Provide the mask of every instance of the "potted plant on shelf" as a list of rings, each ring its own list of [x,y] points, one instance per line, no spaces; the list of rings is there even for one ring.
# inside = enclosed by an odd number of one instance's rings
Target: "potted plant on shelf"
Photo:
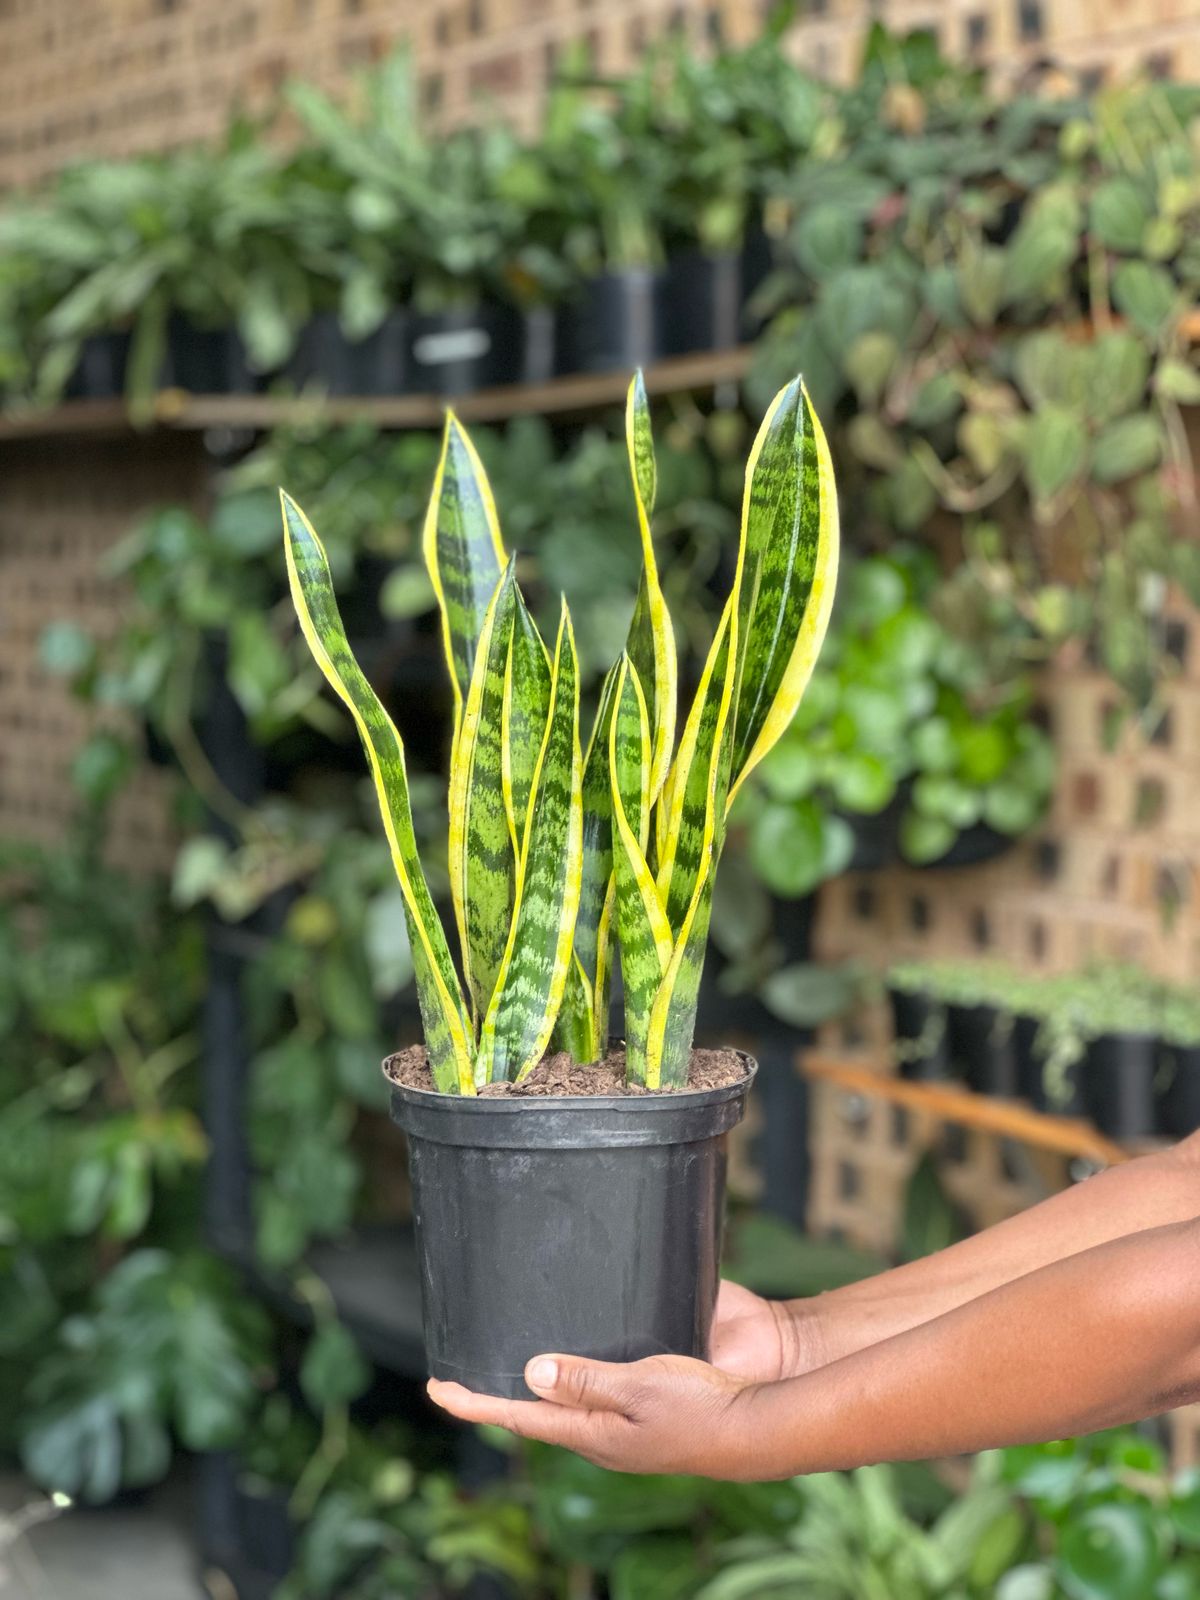
[[[656,476],[647,399],[639,376],[629,388],[625,429],[643,566],[625,651],[606,677],[586,751],[581,751],[574,633],[564,600],[551,650],[527,609],[501,538],[489,485],[469,437],[450,416],[425,526],[425,552],[440,607],[456,712],[450,771],[449,868],[462,969],[461,978],[416,854],[401,739],[350,653],[320,540],[293,500],[282,497],[289,579],[302,630],[321,668],[351,712],[366,749],[406,907],[426,1043],[389,1060],[395,1118],[408,1133],[429,1363],[434,1374],[503,1395],[525,1395],[524,1362],[545,1347],[629,1360],[656,1350],[704,1355],[716,1291],[724,1180],[724,1136],[741,1116],[754,1065],[735,1051],[692,1051],[697,998],[728,805],[799,705],[827,626],[838,560],[837,511],[828,445],[799,378],[775,397],[749,458],[734,582],[676,746],[676,655],[650,534]],[[624,982],[624,1044],[609,1044],[609,990],[616,948]]]
[[[996,854],[1040,819],[1052,792],[1055,767],[1052,744],[1032,719],[1032,691],[1027,671],[992,682],[973,645],[959,639],[931,611],[937,579],[926,554],[900,548],[889,555],[862,559],[847,572],[829,640],[802,709],[766,763],[740,811],[752,862],[769,888],[781,896],[799,897],[842,870],[880,868],[903,860],[922,866],[954,865]]]
[[[565,64],[563,77],[550,96],[538,155],[562,207],[562,253],[572,264],[578,286],[559,311],[558,366],[561,375],[616,370],[649,364],[663,355],[664,281],[663,215],[674,154],[661,141],[640,137],[620,110],[591,98],[581,58]]]

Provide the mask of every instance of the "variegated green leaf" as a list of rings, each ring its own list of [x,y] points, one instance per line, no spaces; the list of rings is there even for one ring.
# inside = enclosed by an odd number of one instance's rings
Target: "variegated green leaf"
[[[417,854],[407,783],[403,746],[398,731],[360,669],[350,649],[336,601],[325,551],[315,531],[295,502],[281,492],[287,566],[291,593],[301,628],[319,668],[352,715],[370,766],[394,866],[403,892],[427,1048],[435,1085],[444,1092],[473,1093],[471,1025],[444,931],[431,898]]]
[[[627,1074],[635,1082],[649,1082],[647,1047],[651,1008],[672,954],[671,929],[645,854],[650,822],[652,743],[647,706],[636,671],[627,657],[623,657],[609,733],[609,761],[612,799],[615,909],[625,1000]]]
[[[549,714],[532,781],[518,866],[511,927],[495,989],[482,1027],[475,1075],[478,1082],[520,1078],[533,1069],[545,1051],[561,1004],[569,969],[580,885],[582,764],[578,734],[579,705],[577,663],[573,633],[564,602],[554,656]]]
[[[505,700],[517,594],[513,565],[509,562],[485,613],[459,736],[452,755],[449,797],[449,866],[466,979],[476,1015],[482,1016],[490,1002],[506,944],[515,885],[516,856],[506,803],[502,748]]]
[[[827,629],[835,589],[839,548],[838,511],[832,465],[826,438],[800,377],[778,394],[761,426],[747,467],[738,573],[738,685],[731,796],[790,724],[809,679]]]
[[[441,612],[444,643],[454,697],[456,742],[484,618],[506,562],[492,491],[480,459],[469,437],[452,413],[447,415],[441,452],[425,520],[423,542],[425,560]]]
[[[626,648],[646,693],[652,740],[651,798],[658,795],[668,770],[675,733],[677,689],[677,660],[672,626],[660,585],[650,525],[656,491],[656,471],[648,403],[643,378],[639,371],[628,389],[626,412],[626,441],[643,555],[643,568]]]
[[[543,641],[518,589],[516,593],[511,646],[505,681],[503,748],[503,772],[505,803],[515,854],[519,854],[533,776],[545,730],[550,701],[551,663]]]
[[[736,638],[736,613],[730,601],[714,640],[682,741],[671,796],[673,812],[667,831],[672,853],[664,864],[665,881],[661,888],[674,946],[652,1005],[647,1032],[645,1081],[650,1088],[677,1087],[686,1082],[717,866],[723,846],[733,740]]]
[[[621,664],[615,664],[605,678],[584,764],[582,784],[582,855],[580,900],[575,932],[576,969],[568,985],[568,1003],[564,1003],[561,1034],[574,1059],[585,1062],[599,1059],[607,1044],[611,967],[610,946],[612,857],[611,791],[609,773],[609,733]]]
[[[551,1050],[566,1050],[574,1061],[585,1064],[596,1061],[601,1053],[597,1040],[591,986],[582,968],[578,955],[573,951],[562,1002],[551,1039]]]
[[[705,822],[707,799],[713,779],[712,769],[718,730],[727,721],[733,689],[729,672],[730,633],[737,628],[732,601],[726,607],[704,667],[660,809],[665,815],[659,843],[658,887],[666,908],[673,936],[678,936],[702,868],[705,849]]]

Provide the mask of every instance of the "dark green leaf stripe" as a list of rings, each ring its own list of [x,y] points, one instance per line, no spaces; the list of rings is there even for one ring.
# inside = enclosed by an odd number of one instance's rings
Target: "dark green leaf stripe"
[[[599,1056],[594,1025],[592,992],[591,986],[583,972],[577,954],[572,954],[562,1003],[551,1040],[551,1049],[566,1050],[577,1063],[588,1063],[595,1061]]]
[[[477,1082],[519,1078],[536,1066],[546,1047],[561,1004],[568,974],[579,893],[581,854],[581,758],[578,735],[578,673],[573,633],[564,601],[554,657],[550,711],[531,787],[517,876],[514,908],[508,941],[493,997],[483,1024],[476,1073]]]
[[[677,658],[671,621],[660,587],[649,519],[656,495],[656,470],[647,397],[640,371],[629,386],[626,409],[626,439],[636,511],[643,552],[643,569],[627,642],[627,651],[638,673],[646,696],[652,736],[651,798],[658,795],[667,774],[675,735],[677,688]]]
[[[516,855],[520,853],[532,780],[545,731],[550,702],[551,664],[544,643],[517,587],[511,646],[505,685],[503,748],[505,803]]]
[[[361,671],[349,647],[334,594],[327,558],[318,536],[296,503],[281,491],[286,559],[292,596],[301,629],[319,667],[354,719],[371,769],[393,862],[404,897],[426,1043],[435,1084],[443,1092],[474,1093],[471,1056],[471,1024],[442,924],[434,906],[417,856],[402,744],[396,728]]]
[[[584,764],[582,784],[582,852],[580,898],[573,943],[579,972],[568,988],[578,991],[571,996],[572,1009],[587,1002],[588,1026],[586,1037],[580,1024],[575,1039],[586,1055],[571,1047],[575,1060],[596,1060],[606,1044],[609,955],[606,947],[610,934],[604,910],[612,875],[611,790],[609,776],[609,732],[620,670],[619,661],[606,674]]]
[[[441,611],[444,642],[454,695],[456,739],[462,708],[467,694],[483,619],[506,561],[490,484],[470,438],[452,413],[447,416],[441,452],[425,520],[423,543],[425,560]]]
[[[626,655],[623,660],[609,736],[610,767],[613,811],[615,906],[625,1002],[627,1072],[635,1082],[648,1082],[647,1045],[651,1008],[671,955],[671,933],[644,853],[650,818],[651,736],[645,698],[634,668]]]
[[[657,476],[650,415],[643,374],[639,368],[631,384],[627,399],[627,445],[634,478],[635,490],[648,517],[653,514],[656,500]]]
[[[669,813],[659,864],[658,883],[674,938],[679,934],[701,870],[704,851],[706,809],[717,730],[723,725],[722,710],[732,698],[732,685],[729,681],[729,635],[735,619],[730,603],[721,619],[687,720],[671,778]]]
[[[736,614],[732,595],[710,654],[685,735],[672,798],[677,810],[672,832],[675,853],[671,864],[666,911],[682,906],[682,917],[673,925],[674,948],[662,982],[654,998],[648,1030],[646,1083],[651,1088],[676,1087],[686,1082],[717,865],[723,846],[733,744],[734,676],[732,663],[737,653]],[[689,899],[682,903],[682,886],[690,884]]]
[[[490,1002],[506,945],[515,884],[516,860],[505,801],[502,753],[504,701],[516,598],[515,569],[510,561],[486,613],[456,752],[450,797],[451,847],[461,864],[462,927],[464,967],[476,1015],[483,1016]]]
[[[777,741],[795,713],[826,632],[835,589],[838,558],[838,514],[832,466],[825,436],[799,377],[778,395],[762,425],[747,467],[738,584],[738,691],[733,771],[738,784]]]

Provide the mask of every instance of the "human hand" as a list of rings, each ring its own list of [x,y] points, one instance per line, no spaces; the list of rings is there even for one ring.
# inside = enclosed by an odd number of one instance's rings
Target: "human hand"
[[[828,1359],[814,1303],[769,1301],[736,1283],[721,1281],[711,1337],[711,1360],[718,1369],[753,1382],[771,1382],[813,1370]]]
[[[627,1364],[605,1363],[563,1354],[535,1357],[526,1367],[526,1381],[540,1400],[515,1401],[474,1393],[456,1384],[430,1380],[427,1391],[436,1404],[467,1422],[498,1425],[520,1436],[566,1447],[605,1468],[636,1473],[684,1473],[731,1481],[760,1478],[761,1423],[752,1425],[749,1416],[756,1385],[702,1362],[678,1356],[655,1356]]]

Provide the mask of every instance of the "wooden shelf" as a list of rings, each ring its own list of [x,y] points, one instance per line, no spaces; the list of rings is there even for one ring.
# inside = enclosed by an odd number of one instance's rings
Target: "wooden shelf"
[[[386,431],[439,428],[448,405],[467,423],[491,423],[527,414],[558,415],[582,414],[624,401],[630,375],[627,371],[561,377],[544,383],[483,390],[449,400],[432,394],[385,397],[330,397],[317,394],[192,395],[177,389],[160,390],[153,398],[145,429],[203,430],[223,428],[265,430],[284,425],[370,423]],[[9,412],[0,417],[0,441],[62,436],[113,436],[136,430],[124,399],[72,401],[49,410]],[[754,350],[747,345],[726,351],[706,352],[665,360],[647,369],[644,377],[650,394],[681,393],[742,381],[749,368]]]
[[[1085,1121],[1043,1114],[1022,1103],[988,1097],[951,1083],[916,1082],[883,1072],[874,1056],[828,1055],[810,1051],[802,1055],[802,1070],[806,1076],[833,1084],[847,1092],[874,1097],[932,1115],[942,1121],[1010,1137],[1025,1144],[1109,1166],[1127,1161],[1131,1154]]]

